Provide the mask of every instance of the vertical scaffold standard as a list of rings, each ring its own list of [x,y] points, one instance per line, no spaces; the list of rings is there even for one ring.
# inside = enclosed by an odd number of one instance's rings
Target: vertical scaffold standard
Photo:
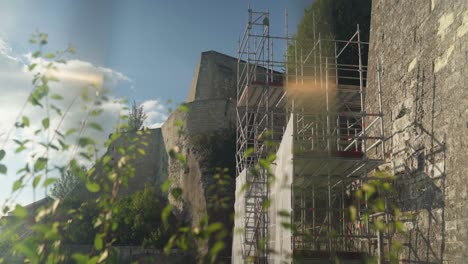
[[[258,166],[259,161],[267,155],[275,152],[274,147],[266,143],[273,140],[280,140],[286,122],[284,84],[283,86],[285,60],[274,57],[274,41],[287,41],[287,38],[270,36],[270,21],[269,12],[256,12],[249,8],[247,28],[239,42],[237,80],[237,151],[236,155],[237,175],[245,171],[246,175],[246,188],[244,192],[245,206],[243,221],[243,242],[242,249],[243,257],[247,262],[262,263],[267,263],[267,250],[268,213],[264,203],[268,200],[268,174],[266,169]]]
[[[243,188],[243,203],[241,251],[245,263],[274,263],[277,252],[268,246],[281,244],[268,234],[274,228],[269,218],[277,215],[268,212],[270,197],[270,177],[268,171],[258,164],[266,157],[277,150],[273,142],[281,142],[288,123],[293,125],[292,167],[291,202],[290,253],[303,259],[347,257],[352,256],[384,255],[391,247],[390,230],[377,231],[371,226],[378,221],[388,222],[392,220],[386,203],[380,212],[369,213],[369,196],[358,200],[353,193],[367,183],[369,173],[383,163],[385,149],[384,142],[380,79],[380,69],[377,73],[377,86],[379,107],[374,113],[366,109],[365,98],[367,82],[367,42],[362,41],[359,26],[354,34],[347,40],[324,39],[319,33],[305,43],[300,43],[287,35],[287,12],[285,36],[274,36],[270,34],[271,22],[269,12],[257,12],[249,9],[246,29],[239,41],[237,79],[237,148],[236,157],[237,175],[245,175],[245,184]],[[352,220],[347,210],[352,205],[356,210],[357,218]],[[277,51],[284,47],[284,53],[273,51]]]

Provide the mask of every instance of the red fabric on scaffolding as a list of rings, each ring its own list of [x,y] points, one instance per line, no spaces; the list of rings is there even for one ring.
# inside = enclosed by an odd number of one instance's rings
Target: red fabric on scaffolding
[[[339,157],[348,158],[361,158],[363,157],[363,153],[360,151],[336,151],[335,154],[335,156]]]

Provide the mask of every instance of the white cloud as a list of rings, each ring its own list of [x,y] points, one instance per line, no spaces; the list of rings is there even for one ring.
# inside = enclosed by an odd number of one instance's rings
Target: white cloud
[[[6,43],[6,41],[1,38],[0,39],[0,55],[1,55],[6,58],[15,61],[20,61],[19,59],[15,57],[10,55],[12,51],[11,47]]]
[[[42,121],[46,114],[46,110],[26,102],[33,87],[31,82],[35,72],[45,72],[49,61],[42,59],[33,59],[31,55],[15,56],[6,42],[0,39],[0,112],[0,148],[2,148],[9,131],[13,131],[10,136],[5,148],[7,155],[1,162],[8,166],[8,176],[0,176],[1,183],[0,188],[0,206],[10,192],[12,184],[17,177],[16,170],[24,166],[25,162],[31,161],[33,155],[41,155],[45,152],[38,143],[45,139],[47,135],[36,136],[33,132],[42,126]],[[80,128],[85,119],[88,124],[83,131],[83,135],[92,138],[97,142],[103,143],[114,129],[119,121],[119,117],[122,113],[122,104],[115,102],[116,98],[112,94],[112,90],[118,83],[126,83],[131,84],[131,80],[124,74],[108,68],[97,66],[83,60],[71,60],[66,64],[58,64],[58,70],[49,73],[57,77],[61,81],[54,83],[50,83],[50,94],[59,94],[63,96],[63,100],[50,100],[50,103],[66,112],[66,117],[62,119],[54,110],[50,108],[50,128],[56,128],[63,133],[71,128]],[[100,116],[87,118],[91,105],[82,100],[82,92],[87,89],[91,100],[95,99],[98,94],[103,94],[103,87],[109,88],[110,92],[107,96],[110,100],[101,103],[98,107],[103,111]],[[55,164],[63,163],[71,157],[72,151],[65,153],[59,153],[51,151],[50,157]],[[33,141],[27,144],[28,150],[20,154],[13,154],[18,145],[11,139],[33,139]],[[23,129],[12,129],[15,122],[20,121],[22,116],[28,116],[31,122],[31,126]],[[32,202],[32,192],[28,191],[25,196],[19,197],[18,202]],[[30,62],[37,63],[34,73],[28,72],[26,63]],[[102,127],[102,131],[93,130],[89,125],[92,121]],[[152,113],[158,109],[155,104],[151,113],[157,121],[158,115]],[[36,194],[36,200],[42,195]],[[49,139],[55,136],[50,134]]]
[[[144,125],[145,126],[149,128],[157,128],[161,127],[161,126],[167,118],[168,116],[168,112],[166,106],[159,101],[157,100],[147,100],[142,103],[143,108],[147,116],[147,118]]]
[[[50,94],[59,94],[63,96],[63,100],[50,100],[51,103],[66,113],[65,119],[51,109],[50,127],[63,133],[71,128],[83,128],[82,136],[91,138],[101,145],[121,122],[119,117],[125,112],[122,106],[112,94],[113,88],[122,83],[128,84],[130,90],[135,91],[134,83],[125,74],[81,60],[71,60],[64,64],[57,64],[57,71],[47,71],[48,60],[33,57],[29,54],[18,56],[14,54],[6,42],[0,38],[0,112],[0,148],[5,148],[7,155],[0,163],[6,164],[8,168],[7,176],[0,175],[0,206],[10,193],[13,182],[18,178],[17,171],[27,163],[33,162],[35,158],[44,154],[44,148],[38,144],[48,138],[53,138],[54,134],[37,136],[34,132],[42,127],[42,121],[46,114],[44,109],[27,103],[28,96],[34,88],[31,82],[35,73],[41,72],[55,76],[61,81],[50,84]],[[145,126],[149,128],[159,128],[167,118],[168,114],[166,106],[158,100],[146,100],[142,104],[147,115]],[[110,93],[106,95],[109,99],[98,106],[103,112],[97,117],[87,118],[87,114],[90,110],[90,105],[82,100],[82,92],[87,89],[91,100],[95,99],[97,95],[103,93],[103,87],[110,88]],[[77,137],[76,135],[67,142],[72,144],[68,152],[62,152],[50,151],[49,158],[53,164],[61,165],[68,161],[73,155],[77,156]],[[15,202],[24,203],[33,202],[33,197],[37,200],[44,196],[44,189],[39,190],[33,195],[32,187],[26,187],[25,191],[18,198]],[[32,142],[27,143],[28,149],[20,154],[13,154],[18,145],[12,139],[32,139]],[[21,121],[22,116],[27,116],[32,124],[26,128],[14,128],[15,122]],[[102,131],[94,130],[88,125],[93,122],[102,127]],[[36,63],[37,65],[33,72],[29,72],[28,67],[29,63]],[[8,135],[10,139],[4,144]],[[102,148],[100,154],[106,149]],[[85,126],[82,126],[85,119]]]

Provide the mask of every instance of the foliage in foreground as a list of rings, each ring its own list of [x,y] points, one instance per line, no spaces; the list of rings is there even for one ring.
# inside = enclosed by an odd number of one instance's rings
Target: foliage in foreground
[[[0,235],[0,262],[59,263],[67,262],[82,263],[113,263],[114,246],[121,244],[163,248],[168,255],[175,250],[198,252],[201,262],[215,263],[218,253],[225,247],[222,241],[227,232],[222,223],[211,220],[206,215],[197,225],[185,226],[176,220],[173,213],[174,209],[162,196],[170,194],[174,200],[180,199],[183,191],[167,180],[161,187],[161,191],[155,186],[148,186],[143,190],[125,198],[119,195],[135,175],[133,161],[146,154],[143,147],[149,144],[131,135],[139,136],[145,131],[139,131],[146,116],[142,108],[134,104],[130,116],[122,115],[117,123],[128,120],[127,125],[119,126],[103,145],[85,134],[86,130],[100,132],[104,128],[95,120],[103,113],[102,104],[110,102],[105,89],[94,84],[85,85],[80,94],[68,102],[55,86],[62,65],[66,64],[66,55],[73,53],[73,48],[53,53],[44,53],[48,36],[39,32],[34,34],[30,42],[39,46],[38,52],[33,53],[29,70],[33,75],[33,89],[24,105],[43,115],[41,120],[31,119],[22,112],[16,120],[13,136],[17,146],[15,152],[30,157],[33,161],[27,163],[16,174],[18,178],[13,186],[11,196],[2,207],[3,214],[9,214],[1,219],[2,231]],[[18,204],[11,208],[22,189],[31,187],[36,191],[53,185],[55,199],[47,198],[31,207],[25,207]],[[69,111],[77,100],[82,102],[81,110],[85,113],[84,119],[78,121],[75,128],[63,129],[63,120],[69,118]],[[186,166],[185,157],[174,149],[169,151],[170,156],[182,166]],[[32,138],[19,138],[21,132],[34,126],[39,127]],[[92,250],[70,250],[70,244],[91,244]],[[99,158],[99,149],[113,146],[118,156],[108,153]],[[213,246],[202,252],[197,247],[209,242]],[[125,147],[118,144],[129,140],[139,142]],[[0,162],[7,155],[13,154],[0,149]],[[0,173],[6,174],[8,167],[0,163]],[[122,110],[128,110],[124,101],[118,101]],[[67,162],[59,161],[53,157],[65,157]],[[188,111],[182,105],[181,111]],[[50,120],[60,120],[56,124]]]

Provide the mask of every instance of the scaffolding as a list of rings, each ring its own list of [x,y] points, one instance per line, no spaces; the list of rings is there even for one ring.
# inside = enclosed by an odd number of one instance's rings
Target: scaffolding
[[[385,233],[375,232],[372,226],[376,219],[382,219],[387,223],[392,220],[386,203],[383,211],[369,216],[368,196],[358,202],[352,194],[368,181],[369,173],[383,163],[385,152],[380,77],[380,69],[377,73],[378,91],[379,112],[374,113],[368,112],[365,104],[367,84],[367,63],[362,60],[368,43],[362,41],[359,27],[349,40],[338,40],[323,38],[319,35],[310,40],[308,47],[300,46],[294,38],[288,36],[287,25],[287,12],[285,16],[285,36],[270,36],[270,21],[269,12],[256,12],[249,8],[247,28],[239,41],[237,79],[237,150],[236,154],[237,176],[246,173],[246,187],[244,191],[244,208],[242,242],[242,257],[248,263],[267,263],[271,258],[268,246],[269,215],[265,202],[270,198],[268,172],[257,164],[268,155],[276,151],[275,146],[266,142],[280,141],[290,118],[293,118],[294,129],[292,201],[291,223],[295,226],[291,236],[293,254],[307,256],[327,252],[330,258],[344,252],[353,252],[383,256],[391,245],[390,230]],[[347,212],[350,205],[356,206],[358,220],[353,222]],[[282,55],[274,54],[274,47],[290,48]]]
[[[285,39],[270,35],[270,20],[268,12],[256,12],[249,8],[247,28],[239,41],[237,79],[237,150],[236,154],[237,176],[245,170],[247,187],[244,194],[245,204],[245,210],[242,254],[244,259],[257,263],[267,263],[267,251],[268,213],[264,205],[269,196],[268,189],[268,174],[265,168],[258,168],[254,172],[250,171],[257,165],[260,160],[270,153],[274,153],[275,149],[265,143],[265,140],[281,139],[282,133],[286,120],[286,116],[284,104],[285,100],[283,85],[284,74],[280,70],[284,65],[284,60],[277,60],[274,54],[274,42],[280,40],[284,41]]]

